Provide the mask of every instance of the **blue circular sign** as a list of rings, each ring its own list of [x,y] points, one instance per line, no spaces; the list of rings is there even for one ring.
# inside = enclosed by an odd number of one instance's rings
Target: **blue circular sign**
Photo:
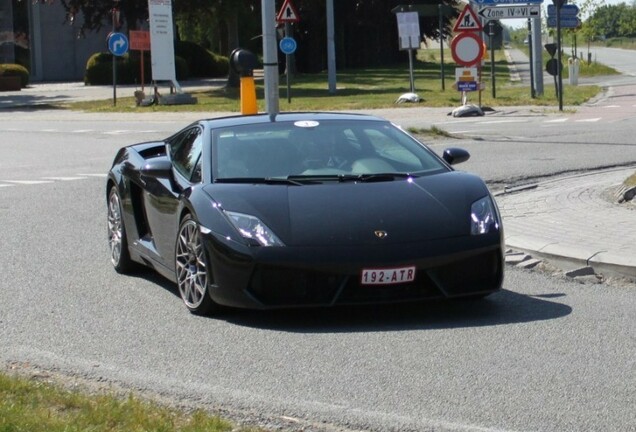
[[[129,45],[128,38],[122,33],[115,32],[110,34],[108,38],[108,47],[111,53],[116,56],[122,56],[128,51]]]
[[[288,54],[292,54],[296,51],[297,47],[297,44],[295,40],[291,37],[285,37],[280,40],[279,45],[280,50],[285,54],[290,55]]]

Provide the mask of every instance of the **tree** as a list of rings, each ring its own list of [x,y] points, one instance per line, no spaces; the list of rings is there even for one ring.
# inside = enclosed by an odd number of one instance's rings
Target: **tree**
[[[336,48],[339,66],[347,68],[374,66],[405,61],[406,54],[398,50],[398,33],[396,17],[391,11],[395,7],[401,4],[430,5],[446,4],[457,9],[461,8],[459,0],[338,0],[334,1],[336,28]],[[296,58],[299,71],[314,72],[326,69],[326,19],[325,0],[294,0],[302,20],[295,25],[295,34],[299,42]],[[441,36],[439,29],[439,20],[437,16],[427,17],[420,17],[420,29],[423,36],[439,40],[440,36],[446,38],[452,33],[452,20],[457,17],[459,12],[443,19],[443,27]]]
[[[137,29],[140,22],[145,21],[148,17],[148,7],[147,0],[60,0],[61,5],[64,7],[68,21],[72,23],[81,12],[83,19],[80,29],[80,35],[84,36],[87,31],[98,31],[105,26],[114,25],[117,29],[125,24],[129,30]],[[113,14],[114,10],[119,12],[119,20],[115,21]]]
[[[239,2],[235,0],[177,0],[174,4],[174,10],[177,22],[181,23],[180,27],[187,28],[183,33],[196,39],[195,42],[205,46],[211,46],[215,42],[217,52],[227,56],[235,49],[239,47],[250,49],[256,52],[260,52],[260,46],[255,46],[254,41],[261,43],[260,12],[260,0],[243,0]],[[239,84],[239,76],[230,68],[227,85],[236,88]],[[210,34],[210,27],[216,28],[215,34]]]
[[[401,4],[426,5],[436,6],[442,4],[452,6],[457,13],[443,17],[443,27],[440,34],[438,16],[420,17],[420,29],[423,36],[431,39],[448,38],[452,32],[452,22],[457,16],[462,5],[459,0],[335,0],[336,46],[339,68],[351,68],[382,65],[405,61],[406,53],[398,50],[398,35],[396,18],[391,10]],[[258,55],[262,52],[260,0],[173,0],[173,11],[178,30],[175,37],[183,37],[227,55],[236,47],[251,49]],[[316,72],[326,69],[327,60],[326,39],[326,0],[293,0],[302,20],[293,25],[294,35],[298,42],[296,57],[298,70],[304,72]],[[65,9],[69,21],[81,14],[83,18],[79,34],[97,30],[112,24],[112,10],[117,7],[121,13],[120,23],[125,25],[131,31],[148,18],[147,0],[59,0]],[[282,0],[277,0],[277,6],[282,7]],[[232,78],[229,83],[233,84],[238,81]]]
[[[628,17],[634,8],[624,3],[617,5],[607,5],[596,8],[591,16],[586,20],[585,27],[585,33],[591,37],[595,37],[600,36],[606,38],[616,37],[625,35],[625,32],[632,33],[635,29],[628,30],[628,25],[623,20],[623,17]],[[623,21],[623,26],[620,26]]]

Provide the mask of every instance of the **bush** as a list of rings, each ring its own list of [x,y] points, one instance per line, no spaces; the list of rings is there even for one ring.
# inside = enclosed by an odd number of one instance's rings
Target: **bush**
[[[91,55],[87,63],[84,79],[85,85],[112,85],[113,81],[112,59],[113,57],[112,53],[102,52]],[[141,80],[140,73],[140,55],[135,51],[132,55],[128,53],[122,56],[116,58],[117,78],[117,84],[140,84]],[[187,62],[182,57],[175,56],[175,68],[177,80],[187,80],[190,76],[190,74]],[[144,60],[144,81],[148,84],[151,80],[151,65],[149,53],[145,53]]]
[[[191,76],[200,78],[225,76],[228,72],[228,62],[227,58],[218,55],[211,52],[199,45],[195,43],[187,41],[177,41],[175,44],[175,55],[181,57],[186,60]]]
[[[228,57],[222,56],[214,53],[210,53],[213,55],[215,61],[211,76],[214,77],[224,77],[228,75],[229,71],[229,61]]]
[[[175,44],[175,64],[176,76],[178,80],[186,80],[192,77],[222,77],[227,76],[229,69],[229,63],[227,57],[215,54],[192,42],[178,41]],[[87,62],[84,80],[86,85],[112,85],[112,54],[108,52],[100,52],[92,55]],[[131,84],[140,83],[140,51],[132,51],[123,56],[117,58],[117,84]],[[151,59],[149,51],[144,51],[144,82],[151,82]]]
[[[15,76],[20,77],[22,87],[26,87],[29,83],[29,71],[24,67],[20,65],[16,64],[0,64],[0,76]]]

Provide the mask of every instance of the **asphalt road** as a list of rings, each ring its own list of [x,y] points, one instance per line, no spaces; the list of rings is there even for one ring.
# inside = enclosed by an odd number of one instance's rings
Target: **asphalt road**
[[[170,400],[217,410],[235,419],[300,430],[573,431],[593,430],[636,431],[636,300],[633,287],[602,284],[583,284],[542,273],[508,268],[503,291],[481,302],[274,312],[238,311],[213,319],[192,316],[184,308],[173,285],[150,272],[120,277],[110,266],[106,241],[104,176],[117,149],[124,144],[163,137],[194,119],[194,115],[132,116],[37,112],[3,112],[0,118],[0,234],[0,363],[43,368],[158,394]],[[479,119],[421,118],[414,109],[382,112],[405,126],[426,127],[433,123],[465,137],[434,144],[436,151],[450,145],[467,147],[474,157],[461,168],[479,173],[495,187],[532,178],[636,162],[630,114],[598,105],[573,113],[512,113]]]

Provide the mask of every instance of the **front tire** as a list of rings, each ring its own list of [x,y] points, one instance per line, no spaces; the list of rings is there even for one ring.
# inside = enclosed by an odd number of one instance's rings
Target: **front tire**
[[[108,240],[112,264],[116,271],[123,274],[131,272],[135,268],[135,263],[131,260],[127,242],[126,231],[123,219],[123,214],[120,196],[116,186],[112,186],[109,192],[108,199],[108,211],[107,215],[108,229]]]
[[[211,273],[202,240],[199,224],[188,214],[183,219],[180,225],[177,238],[175,260],[176,277],[180,295],[189,311],[198,315],[209,315],[217,310],[218,306],[211,298],[209,292],[211,281]]]

